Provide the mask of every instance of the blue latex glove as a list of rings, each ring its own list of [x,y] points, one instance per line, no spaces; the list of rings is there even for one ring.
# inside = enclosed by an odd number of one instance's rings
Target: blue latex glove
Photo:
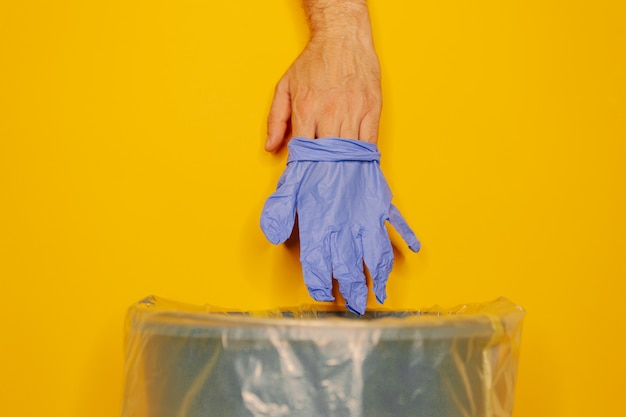
[[[315,139],[293,138],[288,144],[289,154],[287,167],[279,181],[277,189],[266,201],[261,218],[261,227],[268,240],[275,244],[283,243],[291,235],[297,211],[300,237],[300,257],[305,282],[312,297],[319,301],[332,301],[332,276],[336,278],[348,309],[361,316],[365,312],[368,291],[363,270],[363,260],[371,275],[375,294],[378,302],[383,303],[386,297],[386,285],[393,263],[393,249],[385,227],[387,219],[395,227],[413,251],[418,252],[420,243],[395,206],[391,204],[392,194],[380,168],[380,155],[375,144],[354,140],[334,138]]]

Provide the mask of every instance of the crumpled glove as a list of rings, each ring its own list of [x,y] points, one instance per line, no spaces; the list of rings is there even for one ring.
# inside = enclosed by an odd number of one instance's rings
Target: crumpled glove
[[[277,190],[266,200],[261,217],[261,227],[268,240],[274,244],[282,243],[291,235],[297,212],[300,238],[300,257],[305,283],[311,296],[318,301],[332,301],[332,277],[338,280],[340,289],[349,310],[359,315],[365,314],[368,291],[363,268],[363,260],[370,273],[377,301],[382,304],[386,298],[386,284],[393,265],[393,250],[384,222],[389,221],[401,235],[412,251],[417,252],[421,244],[396,207],[391,204],[392,194],[380,168],[380,154],[375,144],[350,139],[330,138],[317,139],[293,138],[288,145],[289,155],[286,169],[279,180]]]

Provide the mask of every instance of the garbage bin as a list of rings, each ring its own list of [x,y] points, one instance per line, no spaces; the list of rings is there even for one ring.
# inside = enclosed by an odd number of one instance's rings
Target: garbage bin
[[[329,310],[314,306],[259,312],[228,312],[209,307],[189,306],[150,296],[129,309],[126,326],[126,375],[122,417],[311,417],[315,416],[352,417],[511,417],[523,310],[505,299],[482,304],[470,304],[451,309],[436,308],[417,311],[369,311],[361,318],[346,312]]]

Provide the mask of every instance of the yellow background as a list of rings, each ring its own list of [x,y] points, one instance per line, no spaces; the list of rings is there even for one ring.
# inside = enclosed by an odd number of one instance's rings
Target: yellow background
[[[286,155],[264,153],[265,122],[275,83],[307,42],[307,30],[297,0],[240,1],[11,1],[0,2],[0,338],[0,414],[6,416],[119,416],[123,377],[123,319],[127,306],[150,293],[184,302],[250,309],[310,303],[300,275],[297,248],[266,243],[258,225],[261,207],[283,169]],[[387,308],[411,308],[491,300],[503,294],[527,309],[516,399],[515,417],[623,416],[626,369],[626,144],[626,14],[623,0],[432,1],[370,2],[376,45],[382,63],[384,103],[380,140],[382,164],[398,205],[422,241],[423,249],[417,256],[408,251],[395,233],[396,265],[389,283]]]

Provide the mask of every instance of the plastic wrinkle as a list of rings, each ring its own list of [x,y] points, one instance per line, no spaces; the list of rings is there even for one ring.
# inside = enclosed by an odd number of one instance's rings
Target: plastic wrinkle
[[[369,310],[361,317],[320,305],[259,311],[231,311],[209,306],[191,306],[155,297],[148,297],[130,308],[127,314],[125,332],[125,381],[122,417],[299,417],[322,416],[345,417],[511,417],[524,310],[504,298],[480,304],[468,304],[446,309],[439,307],[417,310]]]

